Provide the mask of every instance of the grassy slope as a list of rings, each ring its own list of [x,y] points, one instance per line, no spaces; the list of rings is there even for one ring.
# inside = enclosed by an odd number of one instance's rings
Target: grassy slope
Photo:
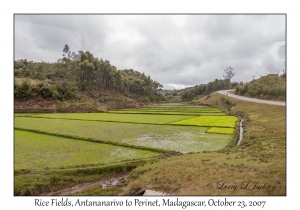
[[[244,139],[239,147],[234,146],[215,152],[182,155],[160,160],[152,163],[148,163],[141,167],[134,169],[127,180],[129,184],[122,189],[122,195],[132,194],[142,189],[153,189],[162,190],[175,195],[286,195],[286,108],[279,106],[254,103],[229,98],[226,98],[237,104],[229,112],[233,114],[240,114],[244,116]],[[205,100],[206,96],[196,102],[214,106],[225,111],[228,111],[226,106],[222,104],[221,97],[225,97],[217,93],[213,93],[209,99]],[[253,188],[256,182],[260,185],[270,185],[270,189],[261,189]],[[236,190],[230,189],[221,189],[223,182],[227,186],[237,186]],[[247,189],[241,189],[248,184]]]
[[[47,193],[64,189],[80,184],[85,183],[89,183],[93,182],[98,181],[105,177],[130,171],[134,168],[145,163],[148,160],[134,160],[121,163],[113,163],[94,167],[80,166],[73,169],[64,169],[52,170],[46,169],[37,173],[29,170],[21,171],[15,171],[14,182],[14,195],[40,195],[43,193]]]

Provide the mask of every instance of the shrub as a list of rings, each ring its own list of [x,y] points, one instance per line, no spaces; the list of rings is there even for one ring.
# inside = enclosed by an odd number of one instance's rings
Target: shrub
[[[52,93],[52,89],[51,86],[49,86],[43,83],[39,83],[37,86],[39,87],[39,95],[40,95],[44,98],[49,99],[47,98],[51,98],[53,97]]]
[[[56,92],[54,92],[54,98],[62,101],[65,100],[73,99],[77,99],[78,97],[77,93],[76,93],[78,90],[77,86],[73,83],[71,82],[65,82],[61,84],[56,84],[55,86]]]
[[[29,80],[24,80],[19,86],[19,84],[15,82],[14,89],[14,93],[16,98],[26,98],[31,96],[31,85]]]

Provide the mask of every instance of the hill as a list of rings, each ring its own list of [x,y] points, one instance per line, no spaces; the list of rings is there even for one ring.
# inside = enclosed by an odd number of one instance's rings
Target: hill
[[[215,91],[222,90],[235,89],[234,93],[238,95],[263,99],[271,100],[286,101],[286,74],[285,72],[280,76],[276,74],[271,74],[267,75],[255,80],[246,83],[240,82],[241,83],[236,82],[232,82],[228,79],[216,79],[213,81],[206,84],[201,84],[186,88],[177,92],[182,97],[182,101],[194,101],[204,96],[210,97],[208,95]]]
[[[146,104],[165,101],[167,99],[161,93],[163,86],[159,83],[143,73],[132,69],[119,70],[108,61],[96,58],[89,52],[80,51],[80,61],[65,57],[54,63],[27,61],[25,58],[14,62],[14,98],[15,112],[94,112],[120,108],[135,107]]]
[[[258,79],[245,84],[242,84],[238,85],[235,91],[235,94],[249,97],[253,97],[263,99],[276,100],[285,101],[286,99],[286,75],[285,73],[280,76],[276,74],[270,74],[262,77]]]

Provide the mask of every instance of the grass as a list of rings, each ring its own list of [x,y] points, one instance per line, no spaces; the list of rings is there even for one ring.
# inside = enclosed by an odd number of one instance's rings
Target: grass
[[[145,164],[147,160],[134,160],[126,162],[118,163],[114,163],[106,165],[102,165],[94,167],[81,167],[74,169],[45,170],[39,172],[25,171],[15,171],[14,182],[14,195],[40,195],[43,193],[55,192],[59,190],[71,187],[79,184],[86,183],[91,183],[102,179],[105,177],[110,177],[122,173],[130,171],[140,165]]]
[[[211,127],[213,128],[208,128],[210,129],[206,130],[207,133],[211,133],[226,134],[231,134],[233,135],[235,131],[235,129],[233,128],[225,128],[215,127]]]
[[[171,123],[169,124],[186,125],[193,125],[211,127],[215,127],[213,126],[220,127],[233,127],[233,129],[236,125],[236,121],[239,119],[237,117],[233,116],[202,116],[194,118],[193,118],[176,122]]]
[[[178,156],[160,160],[152,163],[148,163],[143,166],[137,168],[132,171],[130,176],[127,180],[128,185],[122,188],[121,195],[130,195],[135,193],[142,189],[152,189],[169,193],[172,195],[192,195],[190,196],[201,195],[284,195],[285,191],[285,182],[283,178],[285,175],[280,166],[270,162],[248,161],[248,156],[236,158],[238,154],[234,153],[229,154],[223,153],[202,153],[200,154],[191,154]],[[242,182],[249,182],[252,187],[255,181],[262,185],[265,183],[276,186],[276,190],[244,190],[240,188]],[[227,185],[234,185],[238,186],[236,191],[226,189],[222,190],[215,187],[211,188],[207,187],[208,182],[216,186],[218,182],[223,182]],[[276,173],[271,175],[270,167]]]
[[[103,187],[99,184],[97,184],[92,186],[91,186],[82,190],[82,191],[76,193],[70,194],[68,195],[75,196],[115,196],[119,194],[120,192],[120,186],[115,186],[107,188],[101,188]]]
[[[60,113],[56,114],[50,113],[52,114],[46,114],[30,115],[30,117],[41,118],[63,119],[68,119],[92,121],[102,121],[121,122],[138,123],[159,124],[168,124],[168,123],[184,119],[188,119],[192,116],[170,115],[152,115],[136,114],[133,116],[129,114],[104,113]]]
[[[116,143],[126,145],[134,145],[142,148],[144,147],[168,150],[184,152],[184,153],[191,152],[210,151],[223,148],[231,141],[232,137],[231,135],[216,134],[204,133],[208,129],[205,127],[182,126],[162,125],[133,124],[110,122],[84,121],[80,120],[67,120],[57,119],[41,118],[17,117],[15,120],[15,127],[17,128],[34,130],[46,132],[53,134],[67,135],[86,139],[91,138],[91,139],[109,143]]]
[[[14,166],[15,170],[27,169],[36,170],[42,170],[46,168],[57,169],[62,168],[60,169],[86,165],[96,165],[135,159],[147,158],[156,156],[161,154],[145,150],[139,150],[130,148],[114,146],[107,144],[96,143],[80,141],[53,136],[38,134],[30,132],[15,130],[15,140],[14,145],[15,151]]]

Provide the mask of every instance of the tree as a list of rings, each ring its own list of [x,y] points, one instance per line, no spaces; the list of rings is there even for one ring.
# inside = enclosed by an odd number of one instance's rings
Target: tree
[[[63,52],[66,53],[62,55],[65,56],[65,54],[68,54],[68,58],[70,58],[70,53],[72,53],[68,50],[70,49],[68,45],[66,44],[64,47]]]
[[[70,47],[66,44],[64,47],[63,52],[64,52],[63,56],[67,56],[68,58],[73,60],[74,61],[81,61],[80,51],[77,55],[75,52],[71,52],[70,49]]]
[[[73,61],[81,61],[81,59],[80,54],[76,54],[75,52],[72,52],[71,56],[70,56]]]
[[[225,74],[223,74],[224,79],[229,79],[230,81],[235,74],[233,71],[233,68],[232,67],[228,67],[228,68],[224,70]]]
[[[93,64],[87,60],[84,61],[79,64],[79,66],[81,71],[80,74],[80,78],[82,86],[81,85],[82,90],[86,90],[85,89],[92,81],[93,76],[95,68]]]
[[[286,79],[286,71],[287,70],[283,69],[283,74],[279,77]]]

